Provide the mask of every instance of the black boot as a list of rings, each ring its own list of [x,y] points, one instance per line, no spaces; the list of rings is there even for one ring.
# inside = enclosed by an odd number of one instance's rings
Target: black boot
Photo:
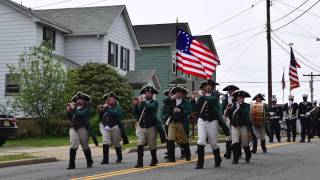
[[[251,153],[249,145],[248,147],[245,147],[243,148],[246,155],[246,159],[245,157],[246,161],[246,162],[250,162],[251,157]]]
[[[143,168],[143,156],[144,146],[142,145],[140,146],[138,146],[137,153],[138,156],[137,163],[135,166],[135,168]]]
[[[220,167],[220,165],[222,161],[220,154],[220,149],[218,148],[214,150],[213,151],[215,162],[215,167]]]
[[[75,163],[76,153],[77,149],[70,148],[69,155],[69,164],[67,169],[69,170],[70,169],[75,169]]]
[[[156,149],[154,150],[149,151],[151,152],[151,155],[152,159],[150,165],[151,166],[156,166],[158,162],[157,157],[157,153],[156,155],[157,150]]]
[[[197,149],[198,147],[197,153],[198,151],[198,159],[195,169],[202,169],[204,164],[204,150],[205,146],[203,145],[198,145]]]
[[[87,168],[92,168],[93,160],[92,161],[91,151],[89,148],[88,150],[84,150],[84,154],[87,162]]]
[[[257,139],[253,139],[253,146],[251,151],[252,153],[256,153],[257,151]]]
[[[267,151],[266,145],[266,141],[264,140],[262,141],[261,142],[261,147],[263,152],[266,153]]]
[[[185,149],[183,144],[179,144],[179,145],[181,149],[181,154],[180,159],[182,159],[186,158],[186,154]]]
[[[239,161],[240,156],[241,148],[239,143],[234,143],[233,145],[232,143],[232,147],[233,159],[232,164],[238,164],[239,162]]]
[[[174,141],[170,140],[167,141],[167,146],[168,158],[167,162],[175,162],[175,146]]]
[[[231,157],[231,147],[232,141],[226,141],[226,151],[224,155],[224,156],[226,159],[230,159]]]
[[[105,144],[103,144],[103,159],[101,163],[102,164],[109,164],[109,145]]]
[[[191,157],[190,146],[188,142],[187,144],[183,145],[184,152],[185,156],[185,160],[188,161],[192,160],[191,159]]]
[[[121,163],[122,159],[122,155],[121,146],[117,148],[115,148],[117,157],[116,163]]]

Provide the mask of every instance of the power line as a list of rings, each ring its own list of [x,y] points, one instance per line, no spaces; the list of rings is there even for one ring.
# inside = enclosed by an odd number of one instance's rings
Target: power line
[[[107,1],[109,0],[99,0],[101,1],[97,1],[90,3],[79,6],[79,7],[83,7],[95,4]]]
[[[277,40],[272,37],[271,37],[274,42],[285,51],[289,54],[290,54],[290,52],[280,44]],[[302,61],[298,59],[295,59],[311,69],[315,71],[320,72],[320,71],[314,68],[313,67],[306,64]]]
[[[218,82],[221,83],[228,83],[233,84],[231,83],[246,84],[266,84],[269,82],[263,81],[226,81],[222,82]],[[275,84],[279,84],[283,82],[281,81],[274,81],[271,83]],[[306,80],[304,81],[300,81],[298,82],[304,83],[308,83],[310,82]],[[288,80],[284,82],[288,83],[291,81]],[[315,81],[319,81],[320,83],[320,80],[313,80]]]
[[[320,2],[320,0],[319,0],[316,2],[310,7],[301,14],[292,20],[285,24],[273,30],[274,31],[276,31],[285,27],[301,17],[316,5]]]
[[[295,8],[295,7],[291,5],[281,1],[276,1],[283,5],[291,8]],[[309,12],[307,12],[307,13],[316,17],[320,18],[320,16],[316,14]],[[305,10],[299,9],[297,10],[302,11],[303,11]]]
[[[309,1],[310,0],[307,0],[305,1],[300,5],[287,14],[277,19],[278,20],[273,21],[273,23],[277,22],[284,18],[288,16],[297,10]]]
[[[218,27],[219,27],[224,24],[238,17],[242,14],[249,10],[250,10],[260,3],[261,2],[265,0],[261,0],[259,1],[256,3],[255,3],[248,8],[244,10],[243,10],[238,13],[234,15],[229,18],[228,18],[213,26],[205,30],[198,34],[200,35],[207,32],[212,30]]]
[[[306,58],[303,56],[302,55],[302,54],[295,50],[293,51],[295,52],[308,62],[313,65],[317,67],[318,68],[320,68],[320,66],[319,66]],[[281,42],[287,45],[289,45],[287,43],[278,36],[277,35],[276,33],[272,32]],[[303,61],[299,60],[297,60],[301,62]],[[315,70],[318,71],[319,73],[319,70]],[[309,65],[308,67],[310,67]]]
[[[44,7],[56,5],[68,2],[72,1],[74,0],[64,0],[62,1],[61,1],[53,3],[42,5],[34,7],[32,8],[35,9],[36,9]]]

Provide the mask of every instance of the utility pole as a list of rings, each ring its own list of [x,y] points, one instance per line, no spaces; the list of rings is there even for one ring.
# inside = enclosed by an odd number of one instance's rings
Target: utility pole
[[[266,0],[267,18],[267,22],[266,27],[267,25],[267,40],[268,58],[268,103],[270,106],[272,99],[272,61],[271,44],[271,29],[270,12],[271,0]]]
[[[314,93],[313,85],[314,81],[313,77],[318,76],[320,76],[320,74],[316,75],[312,74],[314,73],[312,72],[309,74],[305,74],[302,76],[307,76],[311,78],[310,83],[309,81],[310,85],[310,89],[311,97],[311,102],[313,102],[313,91]]]

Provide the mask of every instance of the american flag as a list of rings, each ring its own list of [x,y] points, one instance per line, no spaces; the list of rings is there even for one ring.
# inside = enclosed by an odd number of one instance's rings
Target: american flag
[[[297,68],[301,68],[301,67],[296,60],[292,49],[291,47],[291,53],[290,62],[289,73],[290,85],[290,89],[292,90],[296,88],[300,87],[299,79],[298,75]]]
[[[216,66],[220,63],[218,56],[211,50],[201,42],[195,39],[188,33],[182,30],[177,28],[176,43],[176,54],[177,70],[184,72],[185,74],[189,74],[203,78],[210,79],[212,75],[216,70]]]

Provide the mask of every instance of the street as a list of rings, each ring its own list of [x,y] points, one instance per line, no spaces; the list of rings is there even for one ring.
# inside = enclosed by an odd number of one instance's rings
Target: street
[[[287,142],[268,144],[268,153],[264,154],[259,149],[257,154],[254,154],[249,164],[245,163],[244,158],[240,159],[240,163],[236,165],[231,164],[231,160],[224,159],[220,168],[214,168],[211,151],[207,145],[206,150],[207,154],[205,164],[205,169],[199,170],[194,169],[196,158],[193,158],[191,162],[187,162],[178,159],[176,163],[166,163],[163,158],[164,150],[158,150],[158,158],[161,163],[155,167],[149,167],[149,152],[145,152],[144,169],[137,169],[133,168],[136,161],[136,153],[125,154],[122,164],[111,163],[115,161],[115,155],[110,157],[111,164],[107,165],[100,165],[101,157],[94,158],[94,166],[91,170],[86,168],[86,164],[84,159],[75,161],[77,169],[73,170],[66,170],[68,161],[61,161],[52,163],[4,168],[0,169],[1,179],[12,180],[28,179],[32,180],[41,179],[115,179],[134,179],[147,180],[152,179],[156,180],[179,179],[183,180],[190,179],[194,180],[199,179],[203,180],[208,179],[242,179],[251,180],[263,179],[274,180],[285,179],[296,180],[300,179],[313,180],[318,180],[319,164],[320,160],[319,151],[320,141],[317,139],[310,143],[285,143]],[[222,155],[224,151],[224,144],[220,144]],[[176,156],[180,156],[177,147],[176,149]],[[196,146],[192,146],[192,152],[195,152]],[[79,149],[77,153],[82,153]]]

